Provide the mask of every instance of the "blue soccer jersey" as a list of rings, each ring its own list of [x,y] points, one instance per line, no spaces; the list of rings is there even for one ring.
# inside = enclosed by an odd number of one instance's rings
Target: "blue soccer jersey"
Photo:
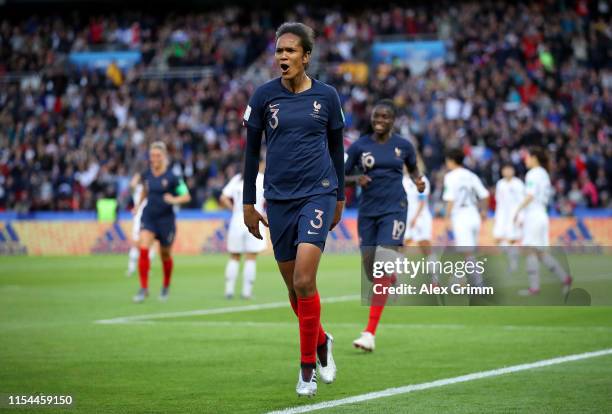
[[[322,82],[312,79],[312,87],[300,93],[293,93],[282,86],[280,78],[276,78],[259,87],[254,93],[244,114],[245,124],[249,127],[265,131],[267,149],[266,156],[266,168],[264,176],[264,197],[268,200],[288,200],[302,198],[313,195],[335,192],[338,186],[337,178],[330,155],[328,145],[328,131],[334,131],[344,127],[344,119],[338,94],[334,88]]]
[[[370,177],[372,181],[363,189],[359,207],[359,216],[378,216],[405,211],[407,207],[407,197],[402,184],[404,164],[411,170],[416,169],[416,153],[412,144],[406,139],[393,133],[385,143],[378,143],[369,135],[362,136],[348,148],[345,166],[345,173],[349,174],[357,166],[362,172]]]
[[[143,217],[148,218],[174,218],[174,210],[172,205],[165,202],[163,199],[164,193],[169,193],[175,196],[182,192],[180,188],[184,185],[182,179],[174,174],[169,169],[159,176],[154,176],[149,168],[141,177],[147,191],[147,203],[143,211]]]

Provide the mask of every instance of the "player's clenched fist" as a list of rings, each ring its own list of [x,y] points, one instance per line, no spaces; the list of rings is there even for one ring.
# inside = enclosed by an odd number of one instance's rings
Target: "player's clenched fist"
[[[243,205],[244,222],[247,227],[252,235],[258,239],[263,239],[259,229],[259,222],[261,222],[267,227],[269,227],[268,223],[264,217],[254,208],[254,205],[248,204]]]
[[[358,184],[362,187],[367,187],[368,185],[372,180],[369,176],[365,175],[360,175],[358,178]]]

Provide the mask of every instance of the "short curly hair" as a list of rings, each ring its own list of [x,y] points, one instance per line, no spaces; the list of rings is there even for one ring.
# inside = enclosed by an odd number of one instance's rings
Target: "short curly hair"
[[[315,37],[313,29],[306,25],[302,23],[296,22],[285,22],[277,29],[276,34],[276,42],[283,35],[289,33],[293,34],[300,38],[300,43],[305,53],[311,53],[314,47]]]

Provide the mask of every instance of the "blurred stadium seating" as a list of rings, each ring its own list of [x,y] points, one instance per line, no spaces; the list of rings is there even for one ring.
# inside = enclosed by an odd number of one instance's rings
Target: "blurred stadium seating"
[[[147,143],[161,138],[170,145],[174,168],[185,176],[194,198],[189,208],[215,209],[215,199],[227,179],[238,170],[246,137],[241,125],[242,113],[254,88],[276,75],[272,57],[275,27],[284,20],[300,20],[314,27],[318,36],[311,74],[337,87],[345,110],[347,144],[367,131],[372,103],[381,98],[391,97],[401,110],[396,127],[419,147],[434,185],[434,200],[439,200],[443,148],[460,145],[467,155],[467,162],[491,187],[499,177],[500,164],[511,161],[523,172],[521,154],[528,145],[544,145],[550,150],[552,177],[557,191],[553,207],[561,214],[571,214],[576,207],[610,207],[610,183],[612,179],[611,109],[612,75],[610,12],[605,2],[547,0],[538,2],[440,2],[379,9],[375,6],[358,10],[299,6],[285,12],[248,11],[235,6],[203,12],[162,14],[122,11],[100,14],[81,11],[61,15],[8,13],[0,18],[0,209],[22,212],[46,210],[92,210],[100,197],[117,197],[122,210],[130,206],[129,177],[146,165]],[[424,49],[412,50],[413,45],[423,45]],[[440,54],[427,56],[435,48]],[[355,201],[351,191],[348,205]]]

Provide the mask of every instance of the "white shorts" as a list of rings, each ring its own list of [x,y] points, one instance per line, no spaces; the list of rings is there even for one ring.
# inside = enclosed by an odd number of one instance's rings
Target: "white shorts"
[[[228,231],[227,244],[227,250],[231,253],[259,253],[266,249],[267,245],[266,238],[266,234],[263,225],[260,224],[260,232],[263,237],[263,241],[254,237],[248,230],[245,224],[240,220],[231,220]]]
[[[145,208],[147,202],[143,202],[137,211],[133,218],[132,231],[132,241],[138,242],[141,228],[141,220],[144,208]]]
[[[426,241],[432,241],[432,218],[431,214],[421,214],[417,220],[414,227],[410,228],[408,226],[412,218],[412,217],[407,220],[407,226],[404,237],[404,240],[410,240],[415,242]]]
[[[495,239],[510,240],[521,240],[521,234],[520,227],[512,221],[515,216],[507,214],[496,214],[494,221],[493,236]]]
[[[549,246],[549,220],[547,215],[535,213],[537,214],[525,214],[525,218],[523,226],[523,231],[522,246],[546,247]]]
[[[452,224],[455,246],[470,247],[478,246],[479,235],[481,224],[481,217],[477,214],[462,214],[452,217]]]

